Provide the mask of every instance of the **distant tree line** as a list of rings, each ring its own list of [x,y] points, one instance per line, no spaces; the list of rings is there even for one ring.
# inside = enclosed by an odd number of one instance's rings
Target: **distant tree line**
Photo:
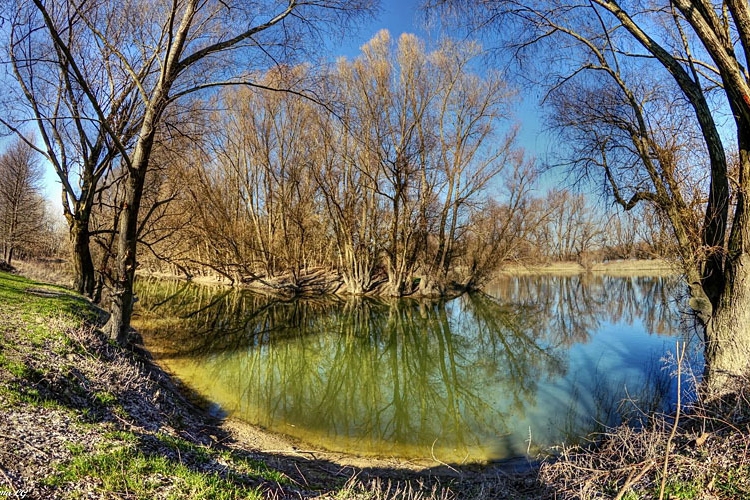
[[[62,249],[59,231],[42,192],[43,169],[35,152],[20,140],[11,140],[0,157],[0,260],[11,266],[14,259],[45,258],[58,257]]]

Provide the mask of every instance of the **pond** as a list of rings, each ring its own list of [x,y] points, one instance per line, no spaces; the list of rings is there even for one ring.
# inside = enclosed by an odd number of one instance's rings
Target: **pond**
[[[247,292],[175,282],[140,280],[134,324],[158,362],[229,415],[269,430],[294,437],[313,447],[350,454],[433,460],[449,463],[484,462],[535,454],[558,443],[576,441],[626,416],[671,408],[677,395],[673,359],[677,341],[690,341],[694,336],[675,296],[680,289],[679,279],[660,277],[554,276],[501,278],[484,292],[447,300],[332,298],[279,300]]]

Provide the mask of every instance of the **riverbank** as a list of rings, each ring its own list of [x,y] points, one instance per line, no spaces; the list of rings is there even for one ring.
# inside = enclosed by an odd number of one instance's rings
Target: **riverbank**
[[[585,266],[576,262],[560,262],[545,264],[509,264],[502,266],[496,274],[503,276],[536,275],[552,275],[571,276],[588,273],[607,275],[617,277],[625,277],[641,275],[656,276],[669,276],[682,273],[677,263],[662,259],[633,259],[631,260],[617,260],[595,263]]]
[[[374,460],[310,450],[259,429],[215,418],[205,410],[206,404],[155,365],[146,352],[139,349],[125,350],[108,342],[95,327],[101,316],[91,304],[67,290],[0,272],[0,412],[0,494],[31,498],[173,498],[418,499],[671,498],[722,499],[750,498],[750,397],[746,392],[750,384],[741,385],[736,395],[721,404],[694,405],[681,416],[654,416],[640,432],[624,426],[601,434],[596,447],[560,447],[558,460],[543,463],[540,468],[513,472],[503,465],[461,466],[438,463],[418,465],[391,460]]]
[[[327,454],[321,451],[302,449],[278,436],[264,435],[263,431],[212,417],[201,400],[151,362],[149,355],[139,349],[125,350],[108,342],[95,327],[99,314],[87,301],[61,288],[36,282],[14,275],[0,272],[0,332],[0,412],[0,494],[31,498],[184,498],[359,499],[544,498],[543,486],[536,481],[536,470],[511,475],[502,467],[455,467],[435,462],[430,468],[389,460],[368,460]]]
[[[571,276],[589,273],[608,275],[618,277],[625,277],[641,275],[658,276],[669,276],[681,274],[677,262],[663,259],[630,259],[593,263],[587,266],[574,262],[558,262],[545,264],[537,263],[510,263],[502,265],[495,273],[495,277],[534,275],[550,275]],[[41,264],[19,261],[14,264],[22,275],[41,281],[67,286],[73,281],[68,263],[61,261]],[[186,279],[185,275],[161,272],[152,270],[139,270],[137,275],[159,279],[187,281],[208,285],[232,286],[232,282],[227,278],[218,274],[210,275],[196,275]],[[320,272],[312,275],[319,279],[317,290],[324,288],[323,283],[338,282],[329,274]],[[267,291],[271,288],[260,283],[254,290]],[[235,285],[250,289],[254,288],[246,285]]]
[[[627,277],[643,275],[656,276],[670,276],[682,273],[676,263],[663,259],[633,259],[591,263],[585,266],[578,262],[530,263],[505,263],[495,273],[495,277],[513,276],[544,275],[571,276],[590,273],[620,277]],[[234,286],[261,293],[289,297],[295,296],[344,295],[348,294],[342,277],[332,270],[315,269],[302,272],[298,276],[282,275],[269,280],[261,278],[233,281],[222,275],[191,276],[189,280],[201,284]],[[186,276],[153,271],[139,271],[139,275],[161,279],[187,280]],[[382,296],[387,285],[386,281],[382,281],[370,290],[367,295]],[[444,291],[445,296],[456,296],[464,293],[466,289],[454,284],[453,288]],[[421,295],[418,290],[411,297],[428,297],[432,295]]]

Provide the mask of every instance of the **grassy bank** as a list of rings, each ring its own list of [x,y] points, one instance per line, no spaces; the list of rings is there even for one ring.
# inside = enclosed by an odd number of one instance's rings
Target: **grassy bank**
[[[220,449],[210,446],[216,439],[216,430],[197,408],[180,395],[168,377],[149,366],[147,358],[111,345],[93,327],[98,318],[96,310],[86,301],[60,288],[38,284],[16,276],[0,273],[0,328],[3,333],[0,349],[0,407],[4,416],[0,429],[0,486],[2,493],[34,498],[263,498],[262,492],[291,481],[283,473],[271,469],[252,457],[226,448]]]
[[[359,499],[555,499],[592,498],[750,499],[750,404],[743,384],[731,399],[711,405],[695,405],[678,416],[652,416],[640,432],[624,426],[596,437],[597,446],[559,448],[559,459],[543,463],[540,470],[512,473],[499,466],[461,467],[438,464],[433,468],[416,470],[378,466],[349,466],[311,454],[290,456],[252,447],[228,426],[205,413],[201,402],[151,362],[146,352],[121,349],[102,337],[96,326],[101,314],[85,300],[63,289],[0,271],[0,495],[33,498],[182,498]]]

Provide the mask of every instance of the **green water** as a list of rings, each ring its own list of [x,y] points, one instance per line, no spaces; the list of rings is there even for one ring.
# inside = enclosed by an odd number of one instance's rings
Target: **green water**
[[[178,283],[141,281],[135,322],[158,361],[228,414],[264,428],[298,438],[308,446],[349,453],[458,463],[493,460],[534,454],[562,441],[572,442],[638,408],[645,411],[669,407],[674,398],[674,383],[664,359],[681,338],[680,315],[673,297],[678,289],[668,278],[553,277],[521,277],[496,282],[485,294],[466,295],[449,301],[350,299],[306,299],[280,301],[249,293]],[[624,398],[636,399],[637,403],[621,404]]]

